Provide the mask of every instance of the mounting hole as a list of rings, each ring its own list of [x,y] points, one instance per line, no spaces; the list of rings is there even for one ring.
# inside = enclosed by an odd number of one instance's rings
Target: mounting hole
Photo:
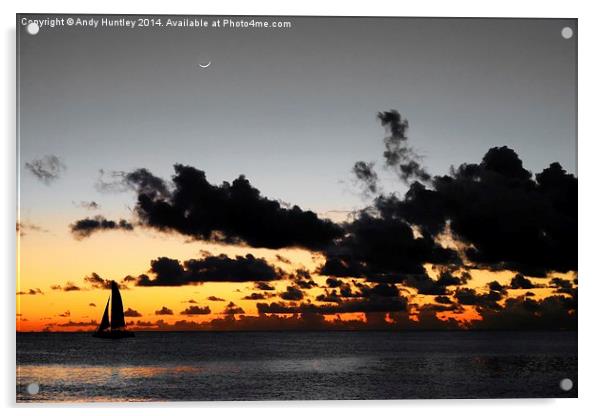
[[[31,395],[35,395],[39,393],[40,387],[38,383],[34,382],[29,384],[28,384],[26,388],[27,393]]]
[[[561,29],[561,34],[564,39],[569,39],[573,37],[573,29],[570,27],[565,27]]]
[[[39,33],[40,28],[38,24],[34,22],[30,22],[26,27],[27,33],[31,35],[35,35]]]
[[[573,383],[571,379],[567,378],[563,379],[562,379],[559,384],[561,389],[564,391],[570,391],[573,387]]]

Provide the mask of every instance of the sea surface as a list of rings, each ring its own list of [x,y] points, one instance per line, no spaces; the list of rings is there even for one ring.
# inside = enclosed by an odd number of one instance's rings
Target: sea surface
[[[150,401],[265,400],[376,399],[486,398],[577,397],[577,332],[475,332],[140,332],[133,338],[114,340],[96,339],[85,333],[17,333],[17,402],[37,401]],[[575,385],[566,393],[559,386],[560,380],[570,378]],[[26,387],[31,383],[39,383],[38,394],[29,394]]]

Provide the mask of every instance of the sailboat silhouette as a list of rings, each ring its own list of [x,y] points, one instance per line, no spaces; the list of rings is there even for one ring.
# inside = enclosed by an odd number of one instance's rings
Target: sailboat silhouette
[[[111,295],[107,302],[102,319],[97,329],[92,336],[102,338],[115,339],[133,337],[134,333],[126,329],[122,299],[116,281],[111,281]],[[111,319],[109,319],[109,301],[111,306]]]

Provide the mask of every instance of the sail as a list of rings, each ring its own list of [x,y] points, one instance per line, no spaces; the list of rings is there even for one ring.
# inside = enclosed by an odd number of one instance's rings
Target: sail
[[[110,326],[109,315],[109,300],[111,299],[108,299],[101,322],[97,330],[98,332],[106,330]]]
[[[112,280],[111,287],[112,292],[111,299],[111,321],[110,325],[112,330],[119,329],[125,329],[125,323],[124,316],[123,305],[120,293],[116,282]]]

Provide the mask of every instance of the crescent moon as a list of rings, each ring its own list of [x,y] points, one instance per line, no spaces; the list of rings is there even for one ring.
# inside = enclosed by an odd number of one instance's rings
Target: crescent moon
[[[211,61],[207,62],[209,63],[203,64],[198,64],[198,66],[202,68],[206,68],[210,66],[211,65]]]

